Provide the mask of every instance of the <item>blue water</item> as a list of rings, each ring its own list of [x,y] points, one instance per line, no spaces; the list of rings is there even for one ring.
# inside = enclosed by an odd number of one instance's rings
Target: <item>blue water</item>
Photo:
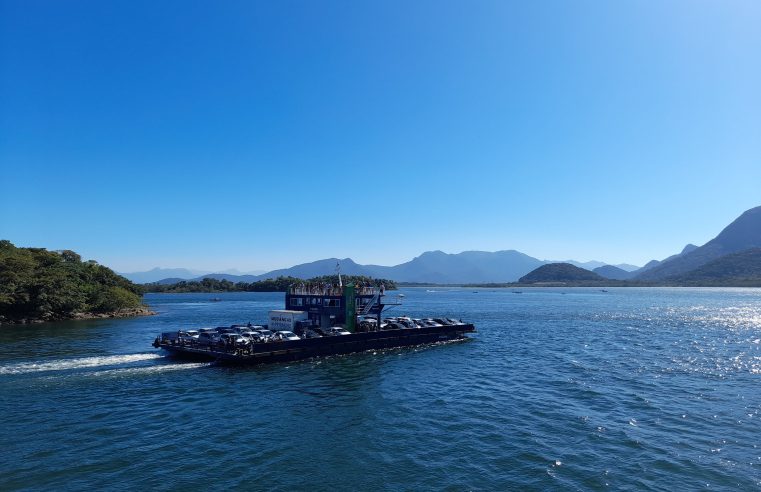
[[[136,319],[62,323],[0,328],[0,415],[4,416],[0,438],[0,490],[81,490],[85,489],[202,490],[254,489],[267,490],[502,490],[510,489],[749,490],[761,488],[761,294],[759,289],[524,289],[522,294],[492,289],[405,289],[406,305],[391,312],[415,316],[431,314],[461,317],[476,324],[478,331],[469,341],[247,368],[224,368],[205,363],[174,362],[149,346],[159,331],[264,320],[269,309],[282,308],[282,294],[223,294],[221,302],[209,302],[210,294],[148,295],[147,302],[160,314]]]

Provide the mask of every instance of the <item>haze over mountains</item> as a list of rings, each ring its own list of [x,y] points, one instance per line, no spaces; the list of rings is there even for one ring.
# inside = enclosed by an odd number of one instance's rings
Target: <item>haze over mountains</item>
[[[430,251],[396,266],[361,265],[348,258],[329,258],[259,274],[238,275],[237,272],[199,273],[184,269],[159,269],[122,275],[139,283],[153,282],[174,283],[180,280],[199,280],[206,277],[237,282],[250,282],[283,276],[290,276],[304,279],[334,273],[336,264],[340,263],[342,273],[349,275],[362,275],[404,282],[450,284],[475,283],[501,283],[514,282],[536,269],[547,264],[562,263],[589,270],[606,279],[656,282],[670,279],[689,278],[693,280],[701,274],[686,275],[705,265],[727,256],[761,247],[761,207],[756,207],[745,212],[705,245],[699,247],[688,243],[681,252],[662,260],[652,260],[641,268],[631,265],[607,265],[601,262],[579,262],[568,260],[561,262],[540,260],[515,250],[507,250],[492,252],[472,251],[450,254],[439,251]],[[712,278],[717,278],[717,272],[723,265],[736,273],[745,263],[759,260],[759,254],[747,254],[730,258],[725,262],[715,263],[708,271]],[[754,272],[755,264],[748,264],[746,269]]]
[[[675,258],[668,259],[657,265],[638,274],[635,278],[641,280],[658,280],[682,275],[706,264],[711,261],[730,254],[761,247],[761,207],[756,207],[745,212],[723,230],[713,239],[704,245],[682,253]]]
[[[366,265],[358,264],[350,258],[328,258],[256,275],[252,274],[238,275],[226,272],[214,273],[195,273],[186,269],[165,269],[155,268],[151,271],[121,274],[137,283],[157,282],[162,283],[175,283],[181,280],[199,280],[203,278],[225,279],[234,282],[249,282],[282,276],[290,276],[304,279],[335,273],[336,263],[340,264],[342,274],[350,275],[364,275],[379,278],[385,278],[401,282],[440,283],[460,283],[512,282],[541,265],[557,262],[538,259],[514,250],[507,250],[498,252],[470,251],[454,254],[450,254],[439,251],[428,251],[407,262],[394,266]],[[606,264],[598,261],[581,262],[566,260],[565,262],[589,270]],[[633,270],[638,267],[622,263],[620,267]]]
[[[745,212],[720,232],[716,237],[700,247],[689,244],[679,253],[660,261],[653,260],[636,272],[628,272],[608,266],[595,269],[594,273],[611,280],[628,280],[650,284],[680,285],[761,286],[761,207],[756,207]],[[586,282],[591,280],[586,272],[574,270],[567,265],[548,265],[556,268],[548,269],[543,266],[520,280],[528,278],[535,282],[569,282]]]
[[[263,271],[243,272],[233,269],[215,272],[182,268],[161,268],[157,267],[150,270],[142,272],[120,273],[124,277],[135,283],[146,283],[173,280],[177,281],[190,279],[215,273],[230,275],[258,275],[267,272]]]

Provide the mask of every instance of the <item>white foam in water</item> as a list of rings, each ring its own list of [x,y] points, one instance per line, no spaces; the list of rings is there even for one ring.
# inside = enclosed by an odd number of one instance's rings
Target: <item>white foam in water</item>
[[[199,363],[165,364],[146,367],[112,369],[101,371],[97,371],[84,374],[87,376],[97,376],[95,377],[106,376],[133,375],[136,374],[152,374],[170,371],[196,369],[212,365],[212,362],[203,362]]]
[[[65,359],[14,364],[4,366],[0,366],[0,375],[11,374],[19,374],[48,371],[57,371],[113,365],[125,364],[161,358],[161,355],[154,353],[141,353],[139,354],[130,354],[106,356]]]

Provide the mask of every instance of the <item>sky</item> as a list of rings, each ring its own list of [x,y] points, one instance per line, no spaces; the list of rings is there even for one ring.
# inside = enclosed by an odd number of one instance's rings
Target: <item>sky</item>
[[[18,245],[72,250],[124,273],[160,267],[265,270],[331,257],[350,257],[360,263],[396,265],[431,249],[449,252],[515,249],[541,259],[574,259],[639,264],[676,253],[687,243],[704,244],[745,210],[761,204],[761,2],[753,1],[493,1],[223,1],[0,1],[0,236]]]

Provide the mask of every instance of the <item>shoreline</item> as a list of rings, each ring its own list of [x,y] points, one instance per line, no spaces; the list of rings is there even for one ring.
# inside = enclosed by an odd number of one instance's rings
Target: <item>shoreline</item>
[[[123,309],[117,311],[102,313],[94,313],[90,312],[80,313],[74,313],[68,317],[34,318],[25,318],[13,320],[0,319],[0,326],[7,325],[28,325],[52,322],[71,321],[77,321],[103,319],[109,319],[126,318],[142,316],[150,316],[158,314],[151,310],[146,304],[140,307]]]

